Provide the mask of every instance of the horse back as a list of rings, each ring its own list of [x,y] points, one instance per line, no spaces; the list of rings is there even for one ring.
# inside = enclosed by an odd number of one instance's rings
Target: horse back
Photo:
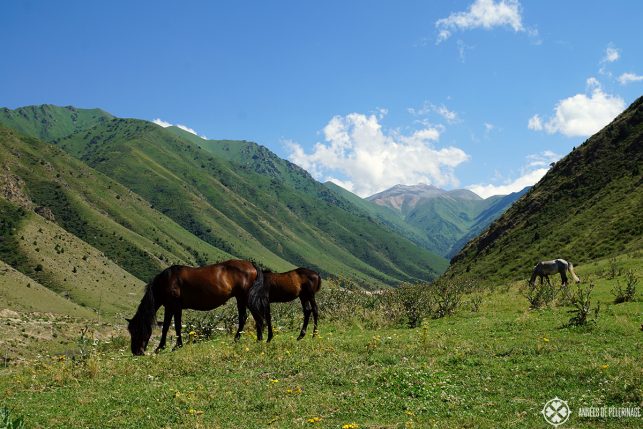
[[[257,275],[255,268],[249,261],[230,260],[221,263],[199,267],[193,267],[179,266],[175,268],[174,278],[170,288],[172,296],[178,300],[183,308],[202,310],[210,310],[222,305],[232,297],[241,297],[245,298]]]
[[[271,302],[288,302],[300,297],[303,299],[311,298],[321,287],[320,275],[314,271],[304,268],[300,268],[283,273],[264,272],[264,281],[268,284]]]

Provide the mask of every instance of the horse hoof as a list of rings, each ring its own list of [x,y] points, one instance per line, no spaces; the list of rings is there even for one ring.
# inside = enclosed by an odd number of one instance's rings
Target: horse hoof
[[[300,336],[299,335],[297,339],[298,341],[303,339],[305,335],[301,335]]]

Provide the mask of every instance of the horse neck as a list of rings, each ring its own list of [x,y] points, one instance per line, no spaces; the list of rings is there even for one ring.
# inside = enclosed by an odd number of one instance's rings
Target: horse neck
[[[155,303],[153,285],[149,284],[146,288],[145,293],[141,301],[133,318],[138,323],[142,325],[153,325],[156,313],[158,307]]]

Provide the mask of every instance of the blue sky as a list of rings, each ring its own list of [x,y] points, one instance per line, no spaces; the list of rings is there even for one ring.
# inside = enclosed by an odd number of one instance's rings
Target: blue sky
[[[397,184],[431,183],[444,188],[468,187],[484,196],[512,191],[538,180],[551,162],[571,151],[643,93],[643,2],[471,0],[457,1],[326,1],[320,2],[298,1],[145,2],[29,1],[3,2],[0,6],[0,36],[4,42],[0,76],[0,105],[12,108],[41,103],[102,108],[116,115],[183,125],[210,139],[250,139],[301,165],[322,181],[331,179],[364,196]]]

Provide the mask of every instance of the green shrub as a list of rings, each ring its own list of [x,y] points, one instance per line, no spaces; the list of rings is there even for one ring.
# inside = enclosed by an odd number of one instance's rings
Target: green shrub
[[[614,303],[616,304],[633,301],[636,295],[636,286],[638,282],[638,279],[632,270],[628,270],[626,273],[626,284],[623,289],[617,279],[616,285],[611,292],[615,296]]]
[[[572,304],[575,308],[568,312],[573,314],[568,323],[569,326],[583,326],[590,322],[588,318],[592,310],[591,305],[591,294],[594,287],[594,283],[590,281],[588,285],[585,287],[580,284],[576,285],[576,289],[572,296]],[[594,313],[594,317],[591,321],[593,324],[597,322],[600,309],[600,303],[593,309]]]
[[[527,284],[522,293],[529,302],[531,309],[539,309],[550,305],[554,300],[557,294],[557,290],[556,286],[547,280],[539,284],[537,281],[532,285],[528,283]]]

